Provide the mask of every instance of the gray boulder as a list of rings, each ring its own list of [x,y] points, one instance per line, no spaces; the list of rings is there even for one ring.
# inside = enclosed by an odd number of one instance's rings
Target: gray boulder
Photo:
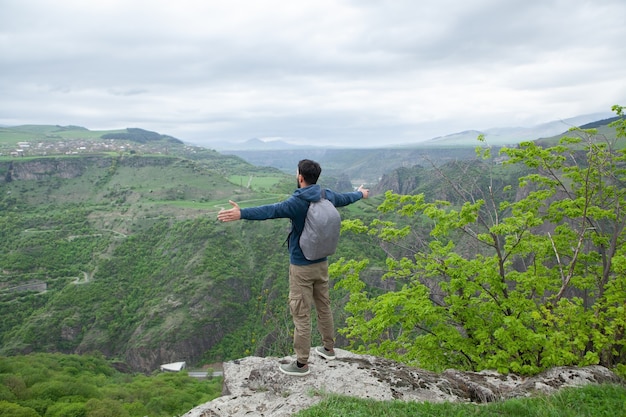
[[[232,417],[247,416],[280,417],[290,416],[321,401],[327,393],[382,401],[393,400],[424,402],[487,402],[534,395],[538,393],[551,394],[564,387],[582,386],[586,384],[621,383],[620,378],[606,368],[600,366],[555,368],[533,377],[500,374],[491,371],[467,372],[448,370],[439,374],[407,366],[397,362],[373,356],[356,354],[336,348],[337,360],[328,361],[312,353],[309,362],[311,373],[305,376],[288,376],[279,371],[278,364],[294,361],[293,357],[278,358],[274,357],[249,357],[224,363],[224,383],[222,396],[212,401],[192,409],[183,417]]]

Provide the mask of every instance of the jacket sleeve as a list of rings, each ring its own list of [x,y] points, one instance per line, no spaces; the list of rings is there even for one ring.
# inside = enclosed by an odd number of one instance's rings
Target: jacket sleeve
[[[342,207],[353,203],[363,198],[363,194],[359,191],[350,192],[346,193],[336,193],[329,190],[325,190],[326,198],[330,200],[336,207]]]
[[[241,218],[248,220],[263,220],[281,218],[293,218],[296,214],[298,201],[293,197],[287,198],[287,200],[277,203],[241,209]]]

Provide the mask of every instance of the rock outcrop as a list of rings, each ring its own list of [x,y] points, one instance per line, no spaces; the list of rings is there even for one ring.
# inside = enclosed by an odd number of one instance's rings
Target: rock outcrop
[[[439,374],[411,367],[379,357],[355,354],[336,348],[337,360],[329,361],[312,354],[309,360],[310,374],[302,377],[290,376],[281,373],[278,368],[279,363],[288,363],[295,358],[251,357],[224,363],[224,381],[223,396],[193,409],[183,417],[230,417],[247,416],[280,417],[288,416],[310,407],[323,399],[325,394],[334,394],[378,400],[392,400],[441,402],[445,401],[462,402],[486,402],[533,395],[539,393],[551,394],[561,388],[596,383],[624,383],[621,379],[609,370],[600,366],[578,367],[558,367],[531,378],[510,375],[504,375],[489,371],[477,372],[464,372],[449,370]]]

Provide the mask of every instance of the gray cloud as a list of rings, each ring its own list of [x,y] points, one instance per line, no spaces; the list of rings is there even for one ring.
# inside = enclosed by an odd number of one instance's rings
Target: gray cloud
[[[276,0],[218,2],[211,0],[78,2],[71,0],[0,0],[3,12],[0,16],[0,124],[44,123],[81,125],[93,129],[139,127],[160,131],[200,145],[216,140],[245,140],[256,136],[322,144],[377,144],[417,141],[461,130],[516,125],[528,125],[590,113],[609,112],[612,104],[626,104],[625,62],[626,2],[614,0],[595,2],[580,0],[513,1],[484,0],[421,2],[411,1],[306,0],[288,3]]]

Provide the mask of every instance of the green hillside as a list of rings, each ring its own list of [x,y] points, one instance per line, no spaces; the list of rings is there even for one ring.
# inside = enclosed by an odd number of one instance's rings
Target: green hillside
[[[610,126],[611,124],[623,119],[623,116],[618,116],[607,119],[601,120],[591,123],[586,124],[580,127],[581,130],[587,130],[591,129],[596,131],[595,137],[597,141],[608,143],[614,143],[614,147],[617,149],[622,149],[626,148],[626,138],[617,136],[615,128]],[[570,136],[581,137],[582,135],[581,131],[575,129],[549,138],[541,138],[536,140],[537,143],[543,146],[555,146],[563,137]]]
[[[218,224],[215,215],[234,198],[242,207],[280,201],[293,191],[293,177],[275,169],[254,167],[235,156],[226,156],[146,134],[151,140],[123,141],[125,147],[103,152],[102,134],[92,136],[94,147],[83,154],[51,153],[85,130],[78,128],[20,127],[10,132],[14,140],[26,138],[17,134],[47,134],[47,155],[36,155],[31,146],[23,148],[30,155],[0,157],[0,310],[5,319],[0,324],[0,356],[34,352],[86,353],[96,351],[126,363],[131,370],[151,372],[163,363],[184,360],[196,365],[252,354],[288,354],[291,349],[288,328],[288,312],[284,307],[287,288],[287,258],[284,243],[290,225],[286,220],[253,224]],[[354,243],[349,243],[342,251],[354,253]],[[63,137],[52,138],[50,131]],[[335,185],[333,178],[325,179]]]
[[[82,140],[92,142],[109,139],[121,141],[125,140],[139,143],[149,141],[156,141],[169,142],[182,144],[181,141],[170,136],[160,134],[137,128],[131,128],[112,130],[94,131],[78,126],[42,125],[22,125],[10,127],[0,127],[0,143],[4,146],[15,146],[18,142],[49,143]]]
[[[293,177],[276,168],[254,166],[238,157],[184,144],[172,137],[138,129],[98,132],[72,126],[22,126],[0,130],[1,149],[23,148],[21,156],[0,155],[0,308],[5,319],[0,325],[0,354],[16,354],[37,351],[76,353],[95,351],[126,362],[132,370],[152,371],[162,363],[184,360],[194,363],[234,358],[252,354],[286,354],[290,352],[289,317],[285,308],[287,259],[284,243],[290,226],[287,220],[219,225],[215,214],[233,198],[244,207],[279,201],[293,192]],[[487,169],[474,158],[431,149],[426,163],[393,169],[400,156],[393,150],[332,152],[325,155],[330,168],[323,173],[323,185],[350,190],[350,182],[370,171],[385,172],[380,182],[370,187],[380,196],[343,209],[344,219],[375,219],[382,215],[375,210],[387,190],[405,194],[424,193],[428,199],[448,201],[460,206],[466,197],[449,184],[464,183],[464,188],[504,190],[526,171],[495,166]],[[394,247],[365,235],[346,232],[335,259],[371,259],[366,278],[373,288],[388,286],[380,283],[386,255],[394,253]],[[345,292],[335,291],[338,325],[345,319]],[[429,232],[421,226],[415,231],[425,237]],[[287,162],[295,164],[297,155],[289,154]],[[465,244],[461,234],[457,243],[462,249]],[[500,192],[496,198],[511,197]]]

